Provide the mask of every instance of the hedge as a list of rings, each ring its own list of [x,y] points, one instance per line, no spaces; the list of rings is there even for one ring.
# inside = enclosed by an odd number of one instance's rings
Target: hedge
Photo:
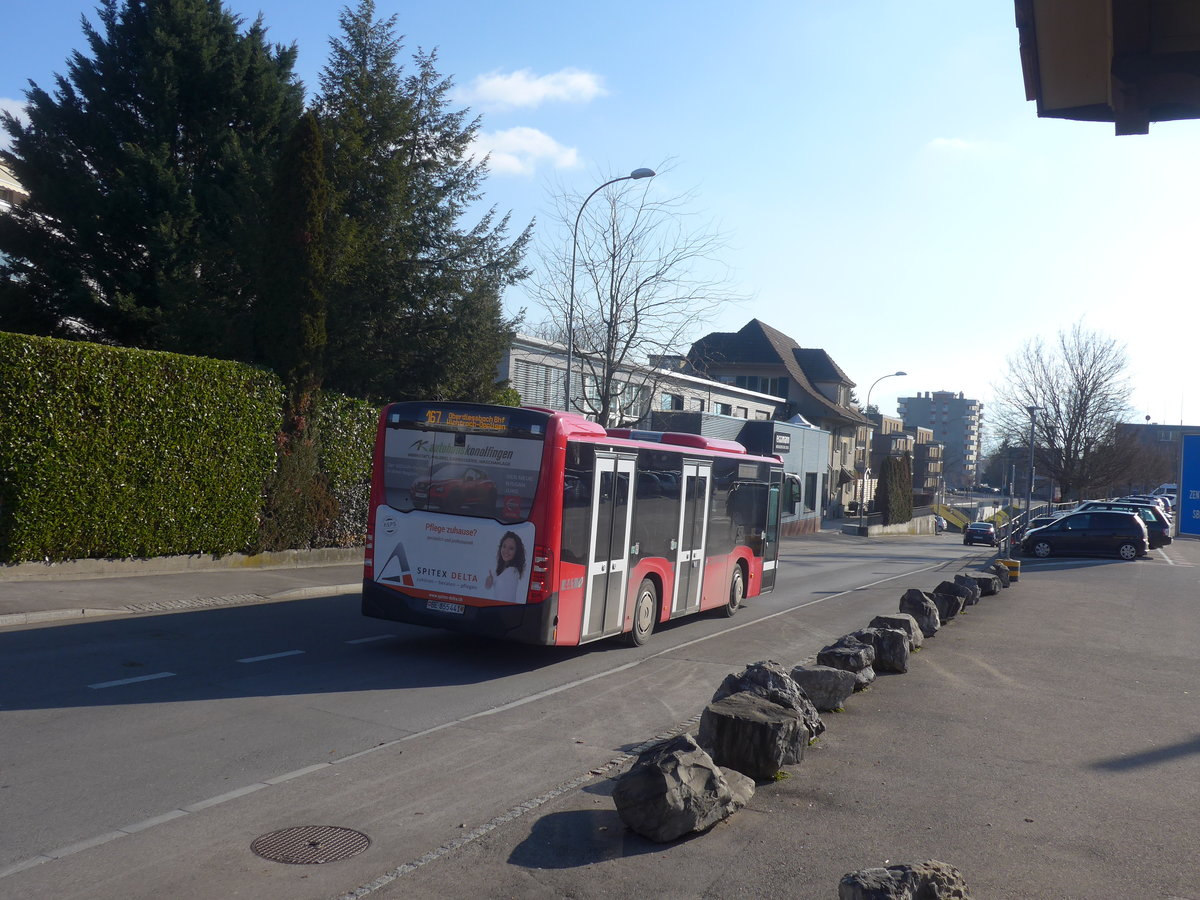
[[[256,542],[262,487],[274,464],[274,436],[280,427],[282,385],[275,375],[237,363],[0,332],[0,562],[205,553],[220,554],[251,548]]]

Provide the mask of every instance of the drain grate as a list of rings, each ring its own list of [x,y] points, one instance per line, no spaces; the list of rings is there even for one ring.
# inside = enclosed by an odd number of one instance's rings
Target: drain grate
[[[329,826],[300,826],[281,830],[258,837],[251,845],[251,850],[258,856],[274,861],[289,864],[314,865],[347,859],[365,850],[370,844],[370,838],[363,833],[346,828]]]

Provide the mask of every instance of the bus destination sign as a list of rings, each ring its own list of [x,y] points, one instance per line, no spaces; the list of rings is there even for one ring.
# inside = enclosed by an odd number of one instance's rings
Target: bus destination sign
[[[506,432],[509,426],[509,418],[505,415],[484,414],[431,408],[426,411],[425,424],[438,427],[460,428],[478,432]]]

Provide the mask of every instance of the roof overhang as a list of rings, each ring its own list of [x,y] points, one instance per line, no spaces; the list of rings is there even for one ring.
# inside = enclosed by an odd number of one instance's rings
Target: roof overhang
[[[1192,0],[1014,0],[1027,100],[1036,100],[1038,116],[1114,123],[1117,135],[1148,133],[1150,122],[1200,118],[1200,4]]]

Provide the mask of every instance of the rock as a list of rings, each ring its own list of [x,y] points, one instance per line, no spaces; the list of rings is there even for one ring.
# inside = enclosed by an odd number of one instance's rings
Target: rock
[[[851,635],[846,635],[820,651],[817,657],[817,664],[844,670],[853,673],[856,679],[855,691],[860,691],[866,688],[875,680],[876,674],[872,666],[875,659],[875,652],[872,644],[864,643]]]
[[[954,575],[954,583],[969,591],[966,605],[974,605],[979,602],[982,592],[979,586],[971,576],[960,574]]]
[[[753,692],[741,692],[710,703],[702,713],[697,741],[720,767],[733,769],[757,780],[771,779],[784,765],[792,765],[801,761],[810,736],[802,715],[798,711],[779,705]]]
[[[966,599],[958,594],[949,594],[936,591],[930,595],[937,608],[941,620],[944,624],[954,619],[962,610]]]
[[[922,646],[924,635],[913,616],[905,613],[875,616],[869,623],[869,627],[887,628],[904,631],[909,636],[910,649],[914,650]]]
[[[931,637],[941,628],[941,620],[938,608],[929,594],[914,588],[906,591],[900,600],[899,611],[913,616],[925,637]]]
[[[877,672],[882,671],[904,674],[908,672],[909,648],[909,638],[906,632],[898,629],[869,627],[853,634],[861,641],[871,643],[875,652],[875,660],[872,666]]]
[[[838,885],[838,900],[970,900],[970,895],[962,875],[954,866],[934,860],[930,860],[923,863],[864,869],[843,876]]]
[[[941,593],[960,597],[962,600],[962,608],[973,603],[973,598],[977,598],[977,589],[972,585],[968,586],[959,580],[959,576],[955,576],[954,581],[944,581],[934,588],[933,594]]]
[[[858,680],[853,672],[824,665],[805,666],[801,665],[793,668],[790,675],[799,684],[816,708],[821,711],[829,711],[841,708],[854,691]]]
[[[746,692],[754,693],[782,706],[793,709],[801,714],[810,733],[810,739],[818,737],[826,730],[816,707],[803,689],[780,663],[769,659],[748,665],[739,673],[727,676],[712,697],[713,703],[735,693]]]
[[[1000,579],[997,575],[989,573],[983,573],[969,576],[980,590],[981,596],[991,596],[999,593],[1001,589]]]
[[[991,571],[999,578],[1002,588],[1009,588],[1011,581],[1011,573],[1007,566],[998,561],[993,564]]]
[[[690,735],[685,734],[642,753],[631,769],[617,780],[612,796],[621,821],[633,831],[653,841],[666,842],[690,833],[704,831],[744,806],[754,794],[754,782],[738,772],[724,772]]]

